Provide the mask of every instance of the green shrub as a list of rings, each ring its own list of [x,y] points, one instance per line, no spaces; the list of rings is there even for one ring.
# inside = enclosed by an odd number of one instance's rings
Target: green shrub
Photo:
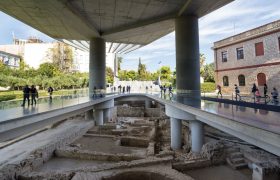
[[[201,85],[201,91],[204,92],[214,92],[216,89],[215,83],[207,82],[203,83]]]
[[[2,101],[6,101],[11,100],[16,98],[16,95],[1,95],[0,98],[0,103]]]

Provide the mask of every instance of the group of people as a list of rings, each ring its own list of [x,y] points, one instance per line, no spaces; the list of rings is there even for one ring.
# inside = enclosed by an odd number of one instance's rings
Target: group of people
[[[118,92],[121,93],[127,93],[125,92],[130,93],[131,91],[131,86],[130,85],[124,86],[119,85],[118,88]],[[116,90],[115,85],[114,87],[114,93]]]
[[[256,100],[256,102],[260,102],[260,98],[264,98],[268,97],[267,92],[268,94],[268,88],[267,84],[264,84],[263,89],[264,96],[261,96],[261,94],[258,87],[257,87],[255,83],[254,83],[251,91],[254,97],[254,100]],[[272,98],[272,102],[277,103],[278,103],[278,90],[274,87],[272,90],[271,94]],[[234,88],[235,92],[235,98],[236,100],[241,99],[240,95],[240,91],[238,86],[236,85],[238,84],[234,84],[235,90]],[[222,97],[221,87],[222,86],[218,85],[217,86],[218,93],[217,91],[217,98],[220,95]]]
[[[26,100],[28,104],[29,107],[30,103],[30,95],[31,97],[31,105],[35,104],[36,106],[37,100],[36,102],[36,98],[38,98],[38,92],[35,86],[33,84],[30,88],[27,84],[23,89],[23,102],[21,106],[25,106]]]
[[[167,88],[169,92],[169,95],[170,97],[173,96],[173,91],[172,93],[173,89],[171,85],[167,87],[164,85],[165,86],[160,85],[160,88],[161,96],[164,95],[165,97]]]
[[[104,97],[104,90],[102,86],[101,86],[98,90],[96,86],[94,86],[93,91],[93,95],[92,96],[93,98]]]
[[[23,87],[23,102],[21,106],[24,107],[26,103],[26,100],[29,107],[30,103],[30,95],[31,97],[31,105],[36,105],[37,103],[36,97],[37,99],[39,96],[38,92],[35,86],[33,84],[30,88],[28,85],[25,85],[24,89]],[[52,89],[51,85],[48,89],[49,97],[51,101],[52,99],[53,87]]]
[[[251,91],[253,94],[254,95],[254,99],[256,99],[256,102],[259,102],[261,97],[262,97],[259,90],[255,83],[254,82],[252,89],[252,91]],[[278,102],[278,90],[274,87],[272,90],[271,94],[273,102]],[[268,92],[268,88],[267,84],[264,84],[264,90],[263,88],[264,95],[263,97],[266,98],[268,96],[267,93]]]

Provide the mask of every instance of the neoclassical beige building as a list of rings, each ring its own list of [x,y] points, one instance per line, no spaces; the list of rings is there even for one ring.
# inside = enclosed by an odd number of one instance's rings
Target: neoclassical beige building
[[[280,91],[280,20],[277,21],[273,22],[228,38],[215,42],[213,47],[215,59],[216,84],[221,85],[222,89],[225,93],[230,93],[234,91],[234,84],[238,85],[242,94],[250,94],[253,83],[256,83],[262,94],[263,90],[263,86],[266,82],[268,86],[268,91],[269,95],[273,87],[275,87]]]

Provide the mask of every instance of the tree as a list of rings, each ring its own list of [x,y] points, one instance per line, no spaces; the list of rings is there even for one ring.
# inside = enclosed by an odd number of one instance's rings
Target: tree
[[[215,77],[214,67],[214,63],[209,63],[211,64],[206,64],[204,67],[204,71],[202,75],[203,79],[204,77],[205,82],[215,82],[214,75]]]
[[[202,75],[204,72],[204,66],[206,58],[205,58],[204,54],[200,54],[200,74]]]
[[[162,81],[170,81],[171,79],[172,74],[171,70],[169,66],[162,66],[159,71],[160,71],[160,77]]]
[[[172,83],[173,87],[176,87],[176,66],[175,69],[173,73]]]
[[[56,66],[52,63],[44,63],[40,65],[38,71],[40,75],[45,76],[49,78],[51,78],[59,74],[59,71]]]
[[[136,80],[137,79],[137,75],[136,71],[132,70],[131,70],[127,72],[126,75],[127,78],[125,79],[132,80]]]
[[[141,58],[139,58],[138,71],[138,80],[147,80],[147,74],[146,65],[141,63]]]
[[[117,57],[117,61],[118,69],[118,73],[121,69],[121,64],[123,60],[123,58],[121,57]]]
[[[106,67],[106,82],[112,84],[113,84],[114,80],[114,75],[113,71],[110,67]]]
[[[70,68],[71,69],[73,62],[73,53],[71,48],[69,45],[59,42],[55,44],[53,48],[50,48],[49,52],[48,52],[47,56],[57,68],[58,69],[64,72],[69,72]]]

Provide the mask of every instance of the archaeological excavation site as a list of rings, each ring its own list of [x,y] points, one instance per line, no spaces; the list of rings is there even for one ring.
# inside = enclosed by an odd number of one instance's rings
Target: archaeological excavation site
[[[182,129],[173,129],[170,119],[165,112],[165,106],[155,101],[141,101],[115,100],[113,105],[101,116],[105,122],[98,121],[96,114],[92,117],[84,112],[56,122],[41,131],[37,132],[3,147],[1,151],[1,159],[7,159],[1,162],[0,179],[39,180],[43,179],[50,180],[58,179],[63,180],[178,180],[189,180],[193,179],[204,180],[236,180],[262,179],[259,177],[265,177],[269,179],[277,179],[278,169],[272,165],[280,163],[278,157],[227,134],[205,125],[204,130],[204,144],[200,153],[192,153],[191,132],[188,121],[182,121]],[[180,131],[180,149],[174,150],[171,146],[171,131]],[[266,164],[259,164],[264,160],[269,159],[270,163]],[[98,112],[100,105],[93,110]]]

